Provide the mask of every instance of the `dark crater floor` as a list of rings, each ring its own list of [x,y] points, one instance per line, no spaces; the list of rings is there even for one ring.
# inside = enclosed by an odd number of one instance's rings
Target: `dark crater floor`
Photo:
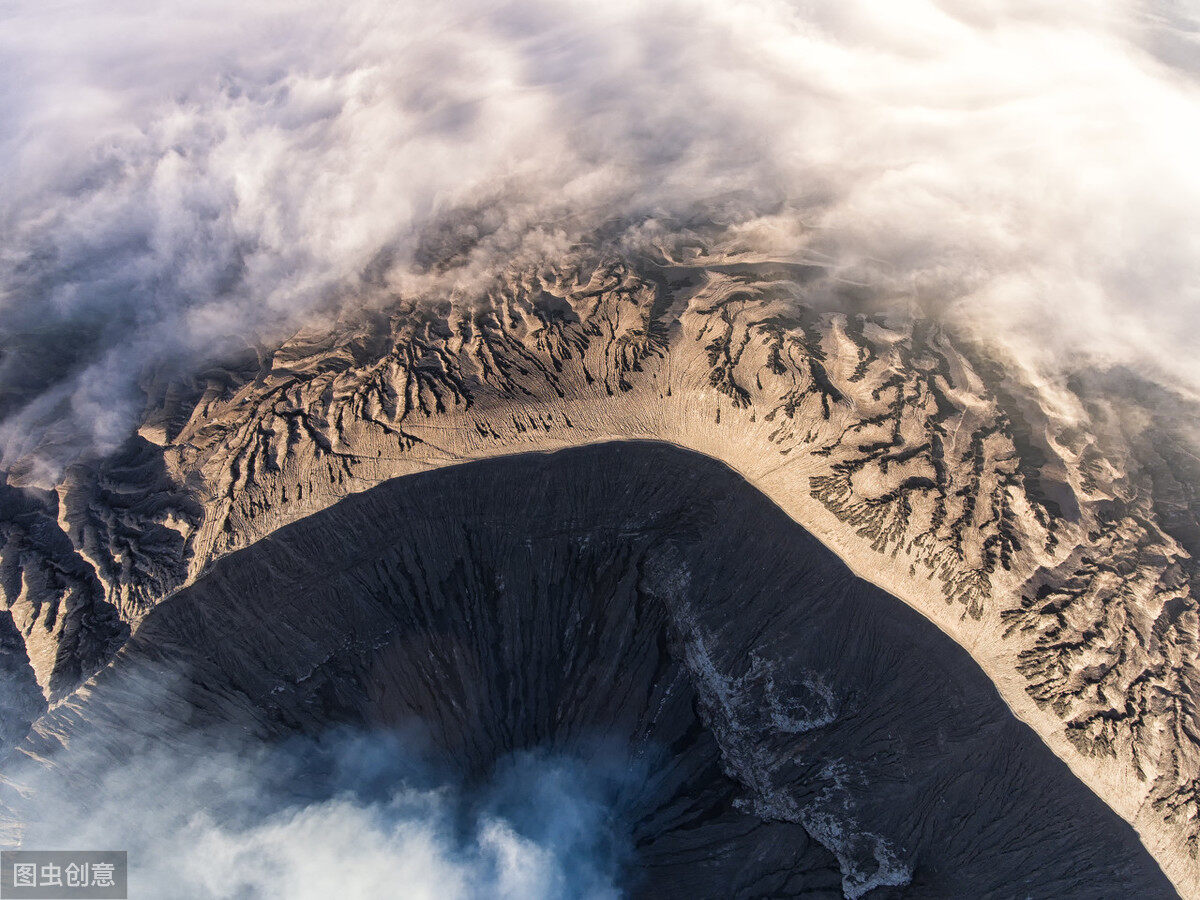
[[[61,739],[103,741],[113,748],[197,729],[267,741],[341,725],[372,730],[419,723],[436,755],[464,779],[481,778],[505,755],[531,748],[586,755],[598,744],[618,745],[645,770],[618,798],[613,817],[630,837],[633,854],[619,877],[630,894],[649,897],[867,896],[872,897],[1167,897],[1175,894],[1130,827],[1094,797],[1007,708],[970,655],[904,604],[856,577],[834,555],[725,465],[664,444],[623,443],[469,464],[399,479],[347,499],[217,563],[202,579],[158,607],[86,696],[51,713],[24,747],[52,758]],[[182,669],[187,675],[147,697],[146,676]]]

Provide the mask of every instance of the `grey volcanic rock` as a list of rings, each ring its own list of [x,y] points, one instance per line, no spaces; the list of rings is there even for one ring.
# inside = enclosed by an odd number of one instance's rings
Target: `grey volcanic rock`
[[[467,778],[482,777],[504,754],[529,747],[586,754],[596,736],[623,744],[649,772],[620,798],[616,815],[633,840],[634,856],[621,878],[634,894],[650,897],[868,896],[873,897],[1169,897],[1175,893],[1130,826],[1100,801],[1005,704],[969,653],[909,607],[862,579],[775,505],[720,462],[659,443],[624,443],[478,462],[400,478],[342,500],[215,562],[201,577],[154,608],[107,669],[39,720],[17,755],[68,772],[71,752],[99,744],[120,755],[143,738],[170,743],[187,731],[238,733],[266,742],[339,724],[376,729],[422,723],[439,752]],[[187,673],[150,695],[140,687],[164,670]]]

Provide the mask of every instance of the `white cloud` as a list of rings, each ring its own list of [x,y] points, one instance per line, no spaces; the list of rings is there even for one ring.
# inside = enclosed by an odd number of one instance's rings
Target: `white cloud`
[[[235,897],[316,900],[332,897],[398,897],[449,900],[558,900],[563,897],[611,900],[619,895],[617,882],[631,849],[627,823],[613,810],[618,791],[637,784],[637,767],[616,758],[592,761],[537,750],[499,759],[489,780],[470,789],[455,778],[442,778],[395,733],[334,732],[315,738],[296,738],[275,746],[234,744],[218,750],[177,738],[114,758],[98,744],[75,745],[51,766],[27,765],[8,774],[21,793],[6,797],[23,830],[22,847],[124,850],[128,852],[130,895],[183,900]]]
[[[912,299],[1009,342],[1042,367],[1092,361],[1129,364],[1196,390],[1200,286],[1200,90],[1195,79],[1196,11],[1173,3],[934,0],[677,0],[609,3],[461,0],[450,3],[181,2],[16,0],[0,14],[0,311],[0,437],[6,462],[34,450],[58,460],[85,446],[106,449],[124,437],[137,413],[136,374],[146,366],[216,355],[251,332],[271,337],[344,298],[371,292],[361,275],[386,257],[384,287],[412,284],[411,262],[424,234],[457,210],[486,237],[472,275],[501,259],[548,252],[613,217],[701,213],[733,195],[742,219],[765,218],[743,231],[781,254],[824,255],[845,279],[874,284],[882,296]]]

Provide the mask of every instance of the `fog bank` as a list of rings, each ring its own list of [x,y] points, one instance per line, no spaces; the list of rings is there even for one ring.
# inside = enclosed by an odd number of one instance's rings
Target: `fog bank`
[[[129,435],[141,410],[138,380],[151,368],[189,368],[253,341],[269,342],[344,305],[433,290],[477,291],[499,268],[556,257],[602,228],[617,245],[632,246],[691,221],[718,222],[725,245],[761,255],[820,262],[849,291],[949,319],[1009,346],[1029,365],[1052,374],[1078,365],[1126,365],[1191,392],[1200,384],[1195,334],[1200,318],[1200,117],[1195,10],[1183,3],[932,0],[671,0],[657,4],[463,0],[437,5],[359,0],[333,8],[313,2],[51,2],[16,0],[0,16],[0,364],[0,447],[5,465],[33,453],[48,472],[84,453],[106,451]],[[427,266],[446,246],[474,248],[432,286]],[[844,302],[835,288],[821,302]]]

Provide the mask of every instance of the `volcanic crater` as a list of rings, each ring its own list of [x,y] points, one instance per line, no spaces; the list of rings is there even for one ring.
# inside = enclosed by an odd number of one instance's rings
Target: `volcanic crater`
[[[734,897],[1059,897],[1174,896],[1174,891],[1131,827],[1091,792],[1009,709],[969,653],[910,607],[854,574],[838,557],[732,470],[708,457],[659,442],[622,442],[496,458],[395,478],[293,523],[222,559],[154,608],[112,662],[83,689],[42,717],[19,750],[37,766],[52,761],[65,772],[81,746],[119,758],[140,742],[181,744],[182,735],[218,734],[261,745],[344,726],[376,732],[417,727],[464,780],[486,779],[498,762],[527,749],[591,759],[617,747],[635,773],[614,795],[610,826],[630,847],[616,880],[631,896]]]

